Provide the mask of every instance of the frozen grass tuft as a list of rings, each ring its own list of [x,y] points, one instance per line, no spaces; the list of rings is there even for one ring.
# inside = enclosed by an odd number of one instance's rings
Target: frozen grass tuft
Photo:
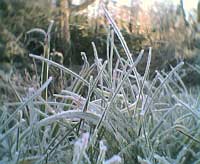
[[[10,163],[31,164],[51,164],[56,163],[63,164],[70,163],[79,164],[86,163],[109,164],[124,163],[128,164],[137,163],[143,164],[170,163],[178,164],[199,163],[200,149],[200,124],[199,120],[200,114],[200,110],[199,94],[197,97],[189,92],[178,74],[184,63],[180,63],[169,72],[157,71],[155,77],[150,81],[149,76],[151,57],[151,47],[149,50],[145,72],[140,75],[137,70],[137,66],[144,55],[143,49],[135,61],[134,61],[122,35],[108,11],[104,8],[105,15],[114,30],[107,29],[108,33],[107,46],[107,57],[106,61],[100,59],[94,43],[92,43],[94,51],[94,62],[91,66],[88,62],[86,54],[82,52],[81,55],[84,62],[82,69],[78,74],[62,65],[49,59],[50,39],[47,45],[44,44],[45,54],[41,56],[30,54],[30,57],[43,63],[44,69],[41,74],[41,80],[39,83],[40,88],[30,88],[27,97],[18,102],[14,102],[3,104],[0,108],[0,163],[6,164]],[[60,69],[63,73],[63,81],[71,79],[70,84],[66,83],[63,89],[60,93],[49,95],[47,93],[54,77],[47,76],[51,68]],[[119,53],[114,43],[115,35],[116,34],[124,49],[124,54]],[[33,29],[27,33],[38,32],[45,36],[50,35],[50,30],[53,24],[52,22],[47,33],[41,29]]]

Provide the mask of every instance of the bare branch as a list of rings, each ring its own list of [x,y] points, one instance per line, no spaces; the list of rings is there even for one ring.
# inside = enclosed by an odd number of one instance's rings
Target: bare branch
[[[86,0],[86,1],[79,5],[72,5],[70,8],[71,12],[75,12],[76,11],[77,12],[86,8],[91,4],[95,2],[95,0]]]

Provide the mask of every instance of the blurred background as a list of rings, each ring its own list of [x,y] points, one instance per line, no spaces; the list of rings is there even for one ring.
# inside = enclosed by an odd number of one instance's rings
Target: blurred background
[[[2,80],[11,70],[18,70],[19,73],[24,74],[33,70],[32,62],[28,55],[31,53],[38,55],[43,54],[43,47],[41,43],[44,38],[37,34],[27,34],[27,32],[33,28],[41,28],[47,30],[50,20],[55,20],[51,34],[51,52],[58,52],[63,55],[64,60],[62,61],[64,65],[76,71],[78,71],[83,62],[79,52],[86,52],[89,62],[93,63],[93,50],[90,42],[94,42],[97,48],[99,57],[106,59],[106,50],[107,28],[109,24],[104,16],[101,6],[103,3],[116,22],[127,42],[134,59],[137,57],[142,48],[148,54],[148,47],[152,47],[153,51],[151,66],[152,77],[155,70],[169,69],[171,65],[175,65],[183,60],[186,62],[186,71],[190,73],[184,81],[190,85],[198,85],[200,78],[196,74],[196,66],[199,67],[200,63],[200,2],[197,0],[44,0],[0,0],[0,76]],[[120,54],[125,56],[119,41],[116,36],[115,44]],[[146,63],[145,57],[138,67],[140,73],[144,70]]]

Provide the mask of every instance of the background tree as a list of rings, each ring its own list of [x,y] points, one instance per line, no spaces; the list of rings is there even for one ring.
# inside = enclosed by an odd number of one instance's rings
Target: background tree
[[[186,18],[185,9],[184,8],[184,4],[183,0],[180,0],[180,6],[182,15],[184,20],[185,26],[188,26],[189,24]]]
[[[48,20],[50,20],[52,12],[50,6],[50,0],[45,1],[41,0],[28,1],[24,0],[1,0],[0,3],[0,36],[0,49],[1,53],[0,58],[0,62],[9,61],[19,56],[24,56],[25,53],[28,45],[25,43],[28,43],[26,39],[26,32],[32,28],[34,27],[41,28],[46,28],[49,24]]]
[[[70,16],[74,13],[78,12],[85,9],[86,8],[96,0],[85,0],[79,4],[74,4],[74,1],[70,0],[58,0],[57,3],[60,9],[59,11],[60,15],[60,35],[62,40],[65,41],[65,46],[62,48],[61,48],[65,56],[68,54],[63,50],[67,48],[66,45],[69,46],[70,44]]]
[[[130,11],[129,26],[129,30],[131,33],[136,31],[133,30],[136,29],[138,21],[139,21],[138,18],[139,20],[138,16],[139,18],[139,12],[142,10],[141,5],[141,0],[131,0],[130,5],[131,6]]]

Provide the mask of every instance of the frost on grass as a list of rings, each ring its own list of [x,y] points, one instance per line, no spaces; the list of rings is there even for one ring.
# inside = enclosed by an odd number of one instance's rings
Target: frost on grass
[[[22,162],[43,163],[81,163],[113,164],[122,163],[130,164],[134,163],[149,164],[164,163],[185,164],[189,161],[191,163],[199,163],[200,150],[199,143],[200,130],[199,113],[200,106],[199,99],[190,93],[179,76],[179,72],[184,63],[180,63],[169,72],[162,71],[157,73],[150,81],[149,76],[151,60],[151,48],[149,48],[148,58],[145,71],[142,75],[138,73],[137,67],[144,55],[143,49],[135,61],[132,59],[130,51],[119,29],[107,10],[104,8],[105,15],[114,30],[107,29],[108,33],[107,42],[107,52],[105,62],[99,58],[95,43],[91,43],[94,51],[94,63],[90,65],[85,54],[81,53],[84,63],[82,69],[79,73],[74,72],[68,68],[45,57],[31,54],[30,57],[43,63],[46,63],[50,68],[54,67],[62,71],[64,79],[70,78],[70,84],[66,83],[64,90],[45,99],[40,94],[47,89],[52,80],[52,76],[46,81],[37,89],[30,88],[25,98],[18,102],[9,103],[0,107],[0,163]],[[115,36],[115,32],[125,52],[119,52],[115,44]],[[37,32],[46,35],[45,31],[37,29],[33,29],[28,33]],[[48,110],[41,110],[43,105]]]

